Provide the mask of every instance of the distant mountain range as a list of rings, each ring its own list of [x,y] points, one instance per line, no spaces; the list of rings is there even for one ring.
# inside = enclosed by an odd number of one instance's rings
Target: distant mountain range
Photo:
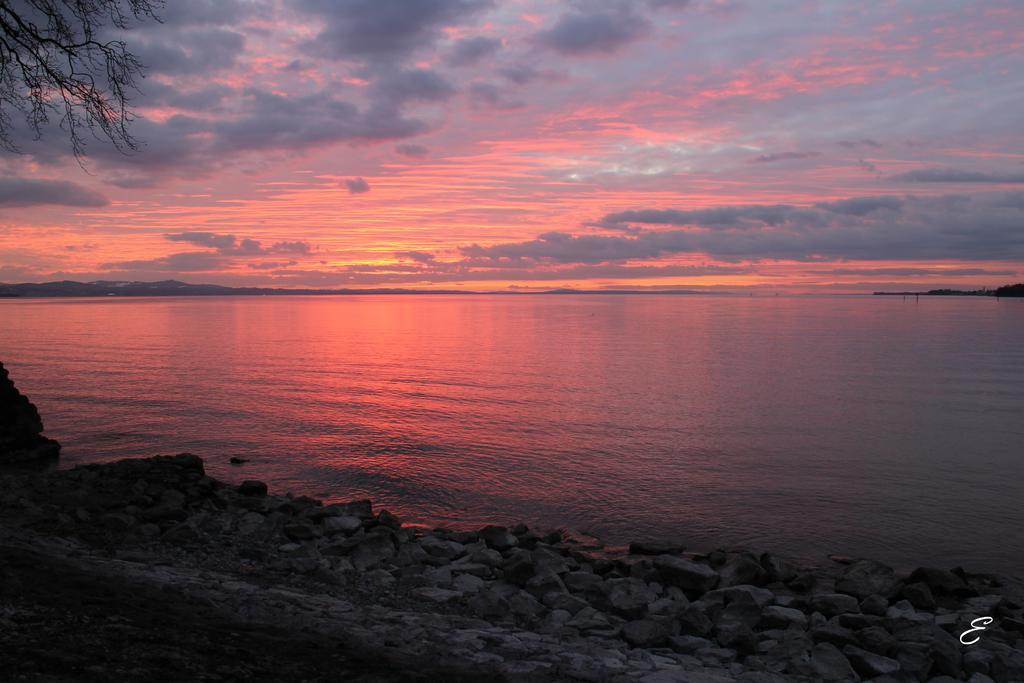
[[[355,289],[291,289],[248,287],[234,287],[206,284],[191,284],[174,280],[152,282],[126,281],[100,281],[86,282],[66,281],[39,283],[0,284],[0,298],[29,297],[94,297],[229,296],[342,295],[398,294],[478,294],[482,292],[459,290],[424,290],[393,288]],[[538,293],[551,294],[576,294],[589,293],[612,294],[676,294],[694,295],[723,292],[709,292],[682,290],[660,291],[620,290],[590,290],[556,289]],[[514,294],[523,292],[503,291],[502,294]]]

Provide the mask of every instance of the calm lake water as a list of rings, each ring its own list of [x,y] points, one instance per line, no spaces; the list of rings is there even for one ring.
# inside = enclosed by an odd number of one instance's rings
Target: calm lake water
[[[231,480],[262,478],[273,487],[338,500],[368,496],[410,521],[465,527],[498,520],[587,530],[614,542],[671,535],[699,550],[729,543],[817,560],[830,553],[876,557],[900,566],[925,563],[1024,574],[1024,302],[991,299],[871,297],[832,298],[550,295],[1,300],[0,357],[17,383],[40,407],[49,434],[63,443],[62,465],[189,451],[205,457],[211,474]],[[241,467],[228,465],[229,455],[252,459]]]

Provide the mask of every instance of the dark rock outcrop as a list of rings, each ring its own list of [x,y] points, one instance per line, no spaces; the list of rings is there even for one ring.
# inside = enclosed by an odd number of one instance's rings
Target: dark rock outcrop
[[[42,435],[43,425],[36,406],[17,390],[4,366],[0,362],[0,463],[24,462],[56,457],[59,453],[60,446],[57,442]]]

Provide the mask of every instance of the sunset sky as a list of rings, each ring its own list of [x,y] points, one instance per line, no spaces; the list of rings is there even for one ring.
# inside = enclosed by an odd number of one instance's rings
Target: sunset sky
[[[1024,280],[1024,3],[1018,1],[886,0],[592,0],[554,3],[526,0],[168,0],[162,23],[146,22],[124,36],[148,69],[134,104],[140,150],[127,156],[95,140],[80,166],[60,130],[17,137],[22,153],[0,155],[0,282],[176,279],[197,283],[291,287],[540,288],[746,288],[822,291],[991,286]]]

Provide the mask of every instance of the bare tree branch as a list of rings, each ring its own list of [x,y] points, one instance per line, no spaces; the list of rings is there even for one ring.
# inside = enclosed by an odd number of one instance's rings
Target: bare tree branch
[[[157,11],[164,0],[0,0],[0,146],[11,151],[19,151],[12,134],[17,116],[21,116],[38,140],[53,116],[59,116],[59,124],[69,137],[73,153],[80,159],[85,153],[84,131],[89,131],[97,138],[107,140],[124,153],[138,148],[128,129],[134,117],[130,107],[130,94],[136,90],[136,78],[142,76],[143,66],[120,39],[104,40],[106,29],[127,29],[135,22],[146,19],[159,20]]]

